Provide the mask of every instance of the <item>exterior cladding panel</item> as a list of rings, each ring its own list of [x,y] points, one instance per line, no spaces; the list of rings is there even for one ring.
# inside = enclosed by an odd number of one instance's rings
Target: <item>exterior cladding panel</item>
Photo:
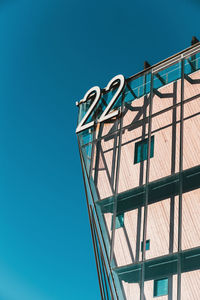
[[[157,298],[161,300],[196,300],[200,299],[200,140],[200,48],[198,44],[192,48],[186,50],[180,55],[166,62],[127,80],[118,105],[115,109],[120,109],[121,113],[116,117],[101,123],[97,123],[89,129],[78,133],[78,139],[90,220],[102,299],[136,300]],[[87,109],[84,103],[79,105],[79,110],[83,116]],[[102,105],[93,116],[98,116],[98,112],[106,108]]]

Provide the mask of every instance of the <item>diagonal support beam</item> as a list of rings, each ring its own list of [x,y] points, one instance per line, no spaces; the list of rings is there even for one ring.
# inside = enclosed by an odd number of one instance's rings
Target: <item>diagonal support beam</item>
[[[155,75],[160,81],[164,86],[166,84],[166,80],[165,82],[164,78],[162,78],[162,76],[158,73],[155,74]]]
[[[200,84],[200,79],[193,79],[186,74],[184,74],[184,78],[191,84]]]
[[[162,93],[155,89],[153,89],[154,94],[158,96],[160,98],[172,98],[174,95],[174,93]]]
[[[133,90],[131,88],[129,84],[127,82],[127,86],[133,97],[136,99],[137,97]]]

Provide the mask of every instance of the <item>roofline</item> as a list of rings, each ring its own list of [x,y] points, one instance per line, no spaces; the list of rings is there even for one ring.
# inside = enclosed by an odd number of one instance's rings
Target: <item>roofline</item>
[[[177,62],[186,57],[196,53],[196,52],[200,51],[200,42],[198,42],[193,45],[171,56],[141,71],[125,79],[129,82],[135,78],[139,77],[143,74],[148,73],[151,69],[152,71],[152,73],[156,73]],[[103,89],[102,88],[102,93],[105,94],[108,92]],[[78,102],[76,102],[76,106],[79,106],[81,100]]]
[[[126,79],[129,81],[151,70],[152,69],[153,69],[153,73],[156,73],[157,71],[162,69],[173,64],[183,58],[193,54],[193,52],[200,50],[200,42],[197,43],[173,55],[143,70],[133,75]],[[166,62],[169,62],[167,65]],[[157,67],[161,66],[160,67],[160,68]]]

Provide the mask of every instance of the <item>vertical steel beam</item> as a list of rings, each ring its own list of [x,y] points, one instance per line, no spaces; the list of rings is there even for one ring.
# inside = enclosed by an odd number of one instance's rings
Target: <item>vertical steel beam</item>
[[[177,106],[176,108],[177,100],[177,82],[176,80],[173,84],[173,99],[172,120],[172,134],[171,139],[172,143],[171,152],[171,174],[175,174],[176,164],[176,149],[177,129]],[[170,197],[170,214],[169,235],[169,253],[173,253],[174,239],[174,233],[175,203],[175,196]],[[170,275],[168,279],[168,300],[172,300],[173,298],[173,275]]]
[[[183,122],[184,116],[184,59],[182,59],[181,62],[181,102],[180,123],[180,150],[179,171],[179,201],[178,222],[178,269],[177,267],[178,272],[177,277],[178,275],[177,286],[177,300],[181,300],[181,260],[182,240],[182,199],[183,181],[182,177],[183,165],[183,134],[184,126]]]
[[[153,79],[154,77],[152,72],[151,74],[151,78],[150,97],[149,111],[148,124],[148,151],[147,160],[146,173],[145,192],[145,196],[144,215],[143,236],[143,241],[142,258],[142,262],[141,279],[140,296],[140,300],[144,300],[145,299],[144,290],[145,267],[146,251],[146,239],[147,225],[148,205],[148,196],[149,198],[148,191],[149,176],[150,166],[150,158],[151,142],[151,138],[152,118],[152,108],[153,102],[152,104],[153,94]]]
[[[117,163],[116,167],[115,184],[113,199],[114,199],[113,210],[112,229],[111,241],[110,258],[110,264],[112,263],[114,251],[115,232],[116,219],[117,211],[117,197],[118,193],[119,177],[120,168],[121,158],[121,148],[122,136],[123,118],[124,106],[125,90],[123,90],[122,97],[121,111],[120,118],[119,129],[118,148]]]

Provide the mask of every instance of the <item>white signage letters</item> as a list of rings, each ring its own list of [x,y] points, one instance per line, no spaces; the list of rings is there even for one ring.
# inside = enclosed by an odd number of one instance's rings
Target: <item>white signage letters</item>
[[[105,89],[105,91],[110,91],[118,81],[119,85],[116,91],[105,110],[103,112],[97,121],[98,122],[102,122],[111,118],[118,115],[119,111],[117,110],[110,112],[123,90],[125,86],[125,80],[124,76],[120,74],[111,79],[107,85]],[[91,105],[85,115],[80,122],[76,130],[76,133],[78,133],[93,126],[94,126],[94,121],[88,122],[90,123],[85,124],[88,119],[101,98],[102,94],[101,89],[97,86],[96,86],[92,88],[87,92],[82,100],[80,100],[79,104],[80,104],[87,101],[92,94],[95,93],[95,97]]]

